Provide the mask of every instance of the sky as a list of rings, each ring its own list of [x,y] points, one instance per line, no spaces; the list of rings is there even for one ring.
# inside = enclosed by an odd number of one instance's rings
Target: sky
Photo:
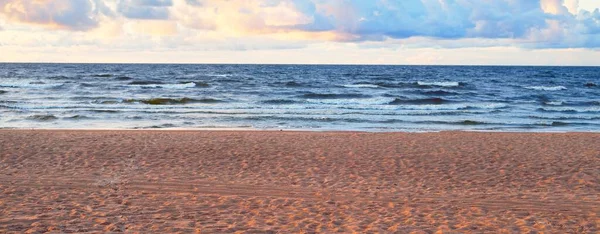
[[[0,62],[72,62],[95,63],[197,63],[358,64],[427,64],[472,65],[600,65],[600,0],[182,0],[0,0]]]

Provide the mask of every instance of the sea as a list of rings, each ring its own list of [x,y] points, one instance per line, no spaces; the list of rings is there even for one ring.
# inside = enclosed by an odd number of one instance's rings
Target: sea
[[[54,64],[32,63],[0,63],[0,128],[35,129],[236,129],[263,130],[355,131],[381,132],[388,131],[422,132],[450,130],[477,131],[560,132],[565,131],[600,132],[600,67],[464,66],[305,65],[126,64]]]

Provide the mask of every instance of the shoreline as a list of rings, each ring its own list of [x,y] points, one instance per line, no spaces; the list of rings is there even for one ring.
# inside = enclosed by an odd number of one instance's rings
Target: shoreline
[[[100,130],[4,130],[0,131],[0,232],[183,232],[232,233],[239,232],[345,232],[469,232],[515,233],[532,231],[558,233],[600,231],[600,157],[600,133],[501,133],[452,131],[429,133],[404,133],[269,131]]]
[[[311,129],[268,129],[246,128],[142,128],[138,129],[132,128],[0,128],[0,131],[155,131],[159,132],[163,131],[170,132],[209,132],[213,131],[218,132],[302,132],[311,133],[309,132],[318,133],[401,133],[434,133],[455,132],[460,133],[462,132],[467,133],[471,132],[490,133],[531,133],[535,134],[539,133],[543,134],[548,133],[573,133],[596,134],[600,134],[600,131],[556,131],[551,130],[545,131],[529,131],[485,130],[443,130],[421,131],[377,131],[355,130],[350,129],[348,130],[341,130],[335,129],[329,130],[321,129],[323,130]]]

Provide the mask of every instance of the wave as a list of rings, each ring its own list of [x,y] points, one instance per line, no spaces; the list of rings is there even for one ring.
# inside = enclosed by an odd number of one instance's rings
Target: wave
[[[151,105],[175,105],[179,104],[200,103],[216,103],[223,102],[222,100],[209,98],[200,99],[184,98],[175,99],[173,98],[153,98],[151,99],[127,99],[122,101],[125,103],[141,103]]]
[[[3,94],[9,93],[7,92],[9,91],[2,90],[0,90],[0,95]]]
[[[119,110],[115,110],[101,109],[93,109],[88,111],[91,111],[89,112],[105,113],[117,113],[121,112]]]
[[[96,85],[95,84],[85,83],[80,83],[80,86],[83,87],[95,87]]]
[[[90,117],[82,115],[75,115],[73,116],[67,117],[67,119],[71,119],[75,120],[82,119],[90,119]]]
[[[117,77],[114,79],[123,81],[127,80],[131,80],[134,78],[127,76],[121,76]]]
[[[542,103],[545,105],[556,106],[561,106],[565,103],[561,101],[547,101]]]
[[[163,82],[157,81],[134,81],[127,83],[130,85],[155,85],[164,84]]]
[[[568,89],[564,86],[527,86],[523,88],[532,90],[545,91],[556,91],[564,90]]]
[[[411,99],[405,100],[397,98],[387,104],[392,105],[425,105],[429,104],[434,105],[441,105],[439,104],[449,103],[450,101],[440,98],[436,98],[416,99]]]
[[[288,81],[290,82],[286,82],[285,85],[285,86],[290,87],[298,87],[305,86],[301,84],[293,81]]]
[[[448,121],[439,121],[433,120],[431,121],[410,121],[411,123],[424,124],[436,124],[455,125],[486,125],[495,124],[493,123],[486,122],[480,121],[472,120],[468,120]]]
[[[371,121],[366,119],[356,118],[331,117],[329,116],[314,116],[316,117],[308,116],[289,116],[267,115],[261,115],[257,116],[249,116],[239,117],[231,116],[227,119],[241,119],[245,120],[264,121],[272,120],[281,121],[290,121],[313,122],[339,122],[358,123],[373,122],[377,121]]]
[[[447,82],[425,82],[419,81],[418,80],[417,85],[422,86],[431,86],[448,87],[457,87],[461,86],[461,83],[459,82],[445,81]]]
[[[205,76],[214,77],[230,77],[234,75],[230,74],[216,74],[212,73],[214,74],[204,74]]]
[[[133,129],[154,129],[167,128],[171,128],[178,127],[175,124],[167,123],[159,125],[154,125],[146,127],[136,127]]]
[[[574,115],[566,116],[541,116],[531,115],[527,118],[536,119],[556,120],[600,120],[600,116],[578,116]]]
[[[194,83],[195,85],[195,87],[210,87],[210,84],[209,84],[205,82],[179,82],[184,84],[189,83]]]
[[[394,100],[389,98],[383,97],[374,97],[372,98],[362,98],[332,99],[334,98],[326,99],[307,99],[306,101],[309,103],[319,104],[332,105],[340,106],[349,105],[356,105],[365,106],[378,105],[376,106],[382,105],[386,105],[392,101]]]
[[[29,116],[26,118],[30,120],[41,121],[53,121],[59,119],[56,116],[48,114],[49,115],[35,115]]]
[[[554,101],[545,101],[541,104],[548,106],[572,106],[583,107],[596,106],[600,105],[600,101],[590,101],[578,102],[574,102]]]
[[[596,113],[600,112],[600,108],[596,107],[586,108],[580,108],[560,107],[544,107],[542,108],[538,108],[537,111],[544,112],[550,112],[569,113]]]
[[[350,88],[379,88],[380,86],[373,84],[349,84],[347,85],[342,85],[343,87]]]
[[[326,94],[320,93],[308,93],[300,96],[301,98],[312,99],[350,99],[363,98],[367,98],[371,97],[370,95],[360,94],[342,94],[324,93]]]
[[[564,122],[558,121],[554,121],[550,122],[539,122],[534,125],[549,126],[565,126],[573,124],[571,123]]]
[[[425,90],[421,90],[420,93],[426,95],[459,95],[459,93],[450,91],[440,90],[431,90],[429,91]]]
[[[72,79],[72,77],[70,77],[62,75],[58,75],[54,76],[50,76],[46,78],[50,79],[61,80],[65,80]]]
[[[183,82],[176,84],[166,84],[161,82],[155,81],[133,81],[135,82],[130,82],[129,85],[140,86],[138,87],[147,88],[160,88],[175,89],[179,89],[197,87],[207,87],[210,85],[209,84],[202,82],[191,82],[183,83]]]
[[[111,74],[96,74],[92,75],[92,77],[96,77],[107,78],[113,77],[113,75]]]
[[[287,99],[271,99],[273,100],[268,100],[262,101],[262,103],[267,104],[278,104],[276,105],[283,104],[292,104],[297,103],[296,101]]]
[[[49,83],[39,82],[20,82],[16,83],[0,83],[0,87],[11,88],[26,88],[43,89],[48,88],[52,89],[59,88],[65,85],[64,83],[57,84],[55,83],[47,84]]]

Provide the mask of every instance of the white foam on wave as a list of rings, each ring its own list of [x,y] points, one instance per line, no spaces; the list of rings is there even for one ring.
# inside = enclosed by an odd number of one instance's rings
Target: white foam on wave
[[[25,81],[23,82],[4,83],[0,83],[0,87],[5,88],[32,88],[36,89],[45,88],[53,88],[58,87],[63,85],[65,85],[61,83],[59,84],[53,83],[47,84],[49,83],[33,83]]]
[[[577,108],[569,107],[562,107],[559,106],[555,107],[547,107],[539,108],[539,109],[544,111],[559,112],[567,112],[586,113],[591,113],[600,112],[600,107],[596,107],[594,106]]]
[[[217,74],[211,73],[213,74],[205,74],[206,76],[217,77],[230,77],[234,75],[229,74]]]
[[[432,86],[449,87],[456,87],[460,86],[460,83],[458,82],[424,82],[418,81],[417,84],[421,86]]]
[[[337,99],[306,99],[307,102],[317,104],[340,105],[350,105],[354,104],[363,105],[385,105],[393,101],[395,99],[393,98],[375,97],[377,98],[367,98]]]
[[[445,104],[439,105],[435,104],[419,105],[398,105],[396,109],[409,110],[462,110],[471,108],[480,109],[499,109],[504,108],[508,105],[500,103],[480,103],[478,104],[474,103],[469,104]]]
[[[549,101],[551,102],[546,102],[543,104],[555,106],[559,106],[563,105],[563,102],[561,101]]]
[[[566,90],[567,88],[563,86],[527,86],[526,89],[534,90],[545,91],[553,91]]]
[[[350,84],[346,85],[343,85],[343,87],[350,88],[379,88],[379,86],[378,85],[370,84]]]
[[[156,84],[138,85],[133,85],[135,86],[151,88],[159,88],[176,89],[191,88],[196,86],[196,83],[192,82],[188,82],[190,83],[176,84]]]

